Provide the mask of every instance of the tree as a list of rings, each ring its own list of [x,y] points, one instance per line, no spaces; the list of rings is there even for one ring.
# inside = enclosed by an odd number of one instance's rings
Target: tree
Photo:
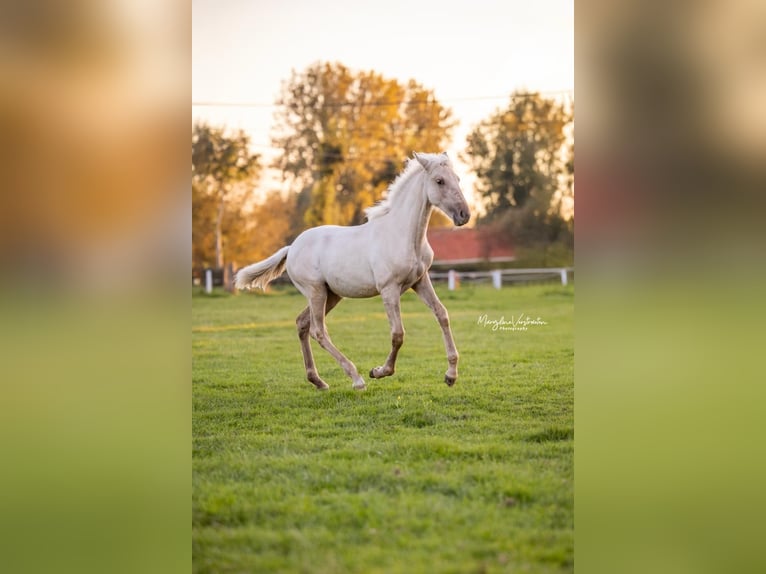
[[[295,208],[295,195],[272,192],[267,194],[257,203],[224,218],[224,229],[228,230],[226,252],[229,261],[236,261],[240,266],[265,259],[280,248],[289,243],[288,237],[290,230],[290,218]]]
[[[227,216],[240,214],[247,201],[247,194],[257,179],[260,171],[259,156],[249,151],[249,138],[242,130],[228,136],[224,129],[209,126],[201,121],[193,125],[192,140],[192,207],[193,229],[193,258],[195,262],[209,261],[211,242],[214,253],[214,265],[221,269],[224,264],[224,226]]]
[[[215,261],[215,252],[216,240],[215,236],[217,207],[215,197],[207,192],[200,183],[192,180],[192,267],[213,266]]]
[[[432,92],[413,81],[403,84],[372,71],[354,72],[339,63],[316,63],[301,73],[295,73],[283,86],[275,121],[273,145],[283,151],[274,164],[281,170],[291,189],[299,194],[297,208],[301,210],[303,227],[324,224],[359,224],[365,219],[363,209],[379,199],[389,184],[404,166],[404,161],[414,151],[440,151],[445,148],[452,126],[451,111],[439,104]]]
[[[567,148],[567,130],[572,121],[572,112],[563,104],[536,94],[517,94],[512,95],[508,107],[495,113],[480,123],[468,136],[465,158],[477,175],[476,189],[483,196],[487,211],[479,223],[490,224],[512,231],[514,238],[529,243],[544,243],[559,240],[567,227],[562,211],[562,197],[568,193],[568,169],[573,173],[573,164],[569,165],[568,155],[574,156],[571,137]]]

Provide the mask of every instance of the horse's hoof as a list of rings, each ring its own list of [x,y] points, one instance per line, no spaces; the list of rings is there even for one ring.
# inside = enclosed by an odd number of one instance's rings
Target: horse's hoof
[[[319,377],[315,372],[310,372],[307,376],[308,382],[315,386],[317,390],[325,390],[329,389],[329,385],[326,384],[324,380]]]
[[[393,375],[394,373],[393,371],[388,373],[385,372],[383,366],[371,369],[369,374],[370,378],[378,379]],[[376,369],[379,373],[381,374],[376,374]]]
[[[376,379],[386,377],[384,376],[388,376],[384,374],[376,374],[376,369],[379,373],[380,372],[384,369],[381,367],[377,367],[372,369],[371,369],[369,373],[370,378],[372,378]]]
[[[456,378],[450,377],[446,375],[445,376],[445,383],[450,387],[454,385],[456,381]]]

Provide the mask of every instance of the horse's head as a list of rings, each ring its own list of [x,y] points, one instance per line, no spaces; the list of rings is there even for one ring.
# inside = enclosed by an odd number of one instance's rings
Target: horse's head
[[[459,184],[459,179],[453,170],[446,153],[436,155],[415,153],[414,156],[424,169],[426,173],[426,192],[430,203],[445,213],[458,227],[466,224],[470,218],[470,210]]]

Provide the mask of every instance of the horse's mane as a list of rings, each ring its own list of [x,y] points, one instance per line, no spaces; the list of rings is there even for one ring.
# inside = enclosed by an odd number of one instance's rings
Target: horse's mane
[[[406,167],[394,180],[389,186],[386,194],[384,198],[374,205],[365,209],[365,213],[368,221],[386,215],[390,210],[401,191],[415,174],[420,172],[422,165],[414,158],[408,160]],[[437,154],[420,153],[419,156],[431,161],[444,159]]]

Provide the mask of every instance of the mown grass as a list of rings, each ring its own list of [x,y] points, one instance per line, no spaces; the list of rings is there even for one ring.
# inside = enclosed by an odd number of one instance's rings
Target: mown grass
[[[413,294],[404,295],[402,306],[406,335],[394,377],[368,381],[368,391],[355,393],[341,369],[325,352],[314,346],[318,369],[332,389],[319,393],[306,381],[293,321],[305,301],[290,288],[265,295],[195,295],[193,299],[193,555],[195,572],[415,573],[422,572],[569,572],[573,571],[573,288],[549,284],[495,289],[465,286],[455,293],[439,292],[448,308],[461,357],[459,382],[450,389],[443,382],[446,361],[438,324]],[[380,299],[343,301],[327,320],[334,343],[365,373],[383,361],[389,349],[388,328]],[[477,323],[479,315],[509,320],[523,312],[548,324],[529,326],[527,331],[494,331]]]

